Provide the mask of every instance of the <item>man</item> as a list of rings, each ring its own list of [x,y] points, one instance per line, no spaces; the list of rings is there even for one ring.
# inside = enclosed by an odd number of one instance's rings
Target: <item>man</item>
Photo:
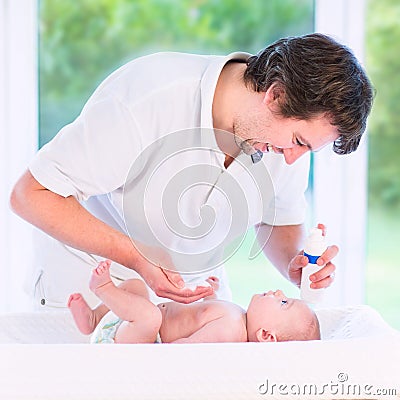
[[[36,297],[42,304],[64,306],[70,292],[84,292],[90,271],[100,257],[110,259],[120,264],[111,274],[118,279],[127,279],[129,270],[136,271],[157,294],[186,304],[211,294],[212,288],[184,289],[184,280],[199,284],[195,277],[219,276],[221,282],[219,296],[227,300],[230,296],[223,269],[224,249],[251,226],[256,226],[258,239],[265,254],[283,275],[298,285],[306,260],[301,254],[305,213],[304,192],[307,186],[309,161],[305,154],[333,143],[334,152],[346,155],[357,148],[372,105],[372,89],[367,77],[354,56],[347,48],[320,33],[300,37],[281,39],[255,56],[236,52],[226,57],[165,53],[152,55],[134,60],[113,73],[99,86],[75,121],[62,129],[52,142],[41,149],[27,171],[16,184],[11,197],[12,208],[19,215],[55,239],[44,236],[32,283]],[[320,259],[321,270],[315,274],[312,286],[317,288],[330,286],[335,266],[330,262],[339,249],[331,245]]]

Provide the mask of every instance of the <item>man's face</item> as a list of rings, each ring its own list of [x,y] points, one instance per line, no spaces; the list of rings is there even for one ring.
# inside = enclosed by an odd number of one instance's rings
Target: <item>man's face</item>
[[[243,107],[242,112],[234,117],[233,129],[234,133],[239,139],[244,140],[253,147],[264,152],[267,151],[272,151],[283,155],[287,164],[292,164],[301,156],[309,151],[318,151],[328,144],[338,139],[339,135],[336,127],[330,124],[328,117],[323,115],[307,120],[302,120],[281,117],[278,113],[278,105],[277,100],[271,99],[271,95],[267,90],[267,93],[254,93],[254,102]]]

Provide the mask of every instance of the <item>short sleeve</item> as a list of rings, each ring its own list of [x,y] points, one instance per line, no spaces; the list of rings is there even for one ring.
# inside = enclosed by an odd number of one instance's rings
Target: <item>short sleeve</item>
[[[53,140],[44,146],[38,153],[29,167],[31,173],[43,186],[60,195],[66,197],[71,195],[80,200],[87,200],[90,196],[109,193],[123,185],[131,166],[140,153],[141,149],[140,131],[134,117],[123,103],[111,97],[106,97],[87,104],[79,117],[72,123],[64,127]]]

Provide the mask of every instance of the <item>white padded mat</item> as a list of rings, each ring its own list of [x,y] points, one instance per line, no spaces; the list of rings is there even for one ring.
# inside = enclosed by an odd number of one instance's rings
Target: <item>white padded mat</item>
[[[386,324],[377,312],[366,306],[323,310],[318,311],[324,341],[275,343],[237,343],[178,345],[169,344],[123,345],[86,345],[88,339],[78,333],[68,312],[56,312],[0,315],[0,352],[2,359],[0,366],[0,399],[14,400],[27,399],[54,400],[73,399],[141,400],[154,399],[189,400],[240,399],[400,399],[400,334]]]
[[[88,343],[90,338],[79,333],[75,326],[71,314],[67,309],[61,311],[57,311],[22,313],[13,313],[0,315],[0,343],[46,344],[79,343]],[[322,333],[322,338],[326,340],[339,339],[345,339],[365,337],[369,337],[397,332],[386,323],[377,311],[368,306],[355,306],[348,307],[325,309],[317,311]]]
[[[76,328],[69,310],[60,311],[21,313],[12,313],[0,315],[0,343],[42,344],[52,344],[89,343],[89,336],[82,335]]]

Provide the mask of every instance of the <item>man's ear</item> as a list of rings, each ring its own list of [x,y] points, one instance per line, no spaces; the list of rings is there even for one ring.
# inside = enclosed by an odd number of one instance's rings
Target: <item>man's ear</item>
[[[266,91],[263,99],[263,103],[268,106],[279,105],[280,102],[282,102],[284,94],[284,90],[282,86],[281,85],[277,83],[273,83]]]
[[[260,342],[277,342],[277,338],[275,334],[275,333],[265,330],[267,329],[260,328],[256,333],[257,341]]]

